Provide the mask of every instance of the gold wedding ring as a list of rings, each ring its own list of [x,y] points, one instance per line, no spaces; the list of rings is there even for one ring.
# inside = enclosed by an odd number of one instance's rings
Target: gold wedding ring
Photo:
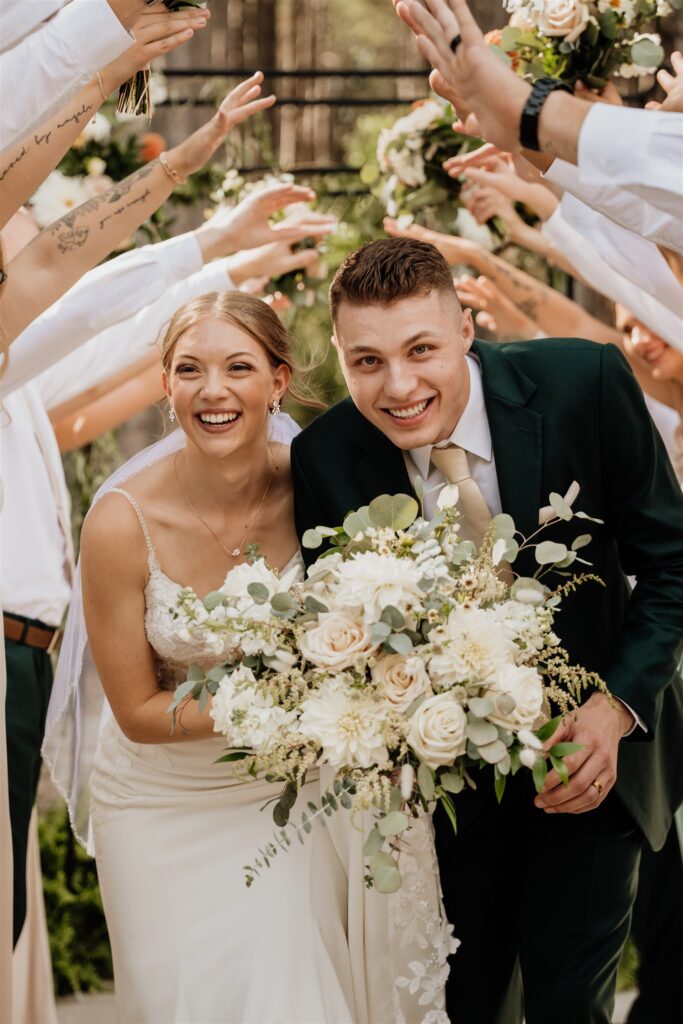
[[[604,787],[602,783],[596,778],[591,784],[597,791],[598,795],[602,794]]]

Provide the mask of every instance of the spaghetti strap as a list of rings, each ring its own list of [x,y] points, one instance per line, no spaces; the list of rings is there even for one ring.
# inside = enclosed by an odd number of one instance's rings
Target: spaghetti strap
[[[125,497],[129,502],[133,508],[139,521],[145,540],[148,552],[149,563],[158,568],[158,562],[147,524],[144,517],[141,509],[137,501],[130,492],[122,488],[113,487],[109,493],[118,493]]]

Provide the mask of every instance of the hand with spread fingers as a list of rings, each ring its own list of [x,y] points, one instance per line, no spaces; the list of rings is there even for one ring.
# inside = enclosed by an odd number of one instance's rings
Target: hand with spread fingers
[[[555,770],[549,772],[543,789],[535,800],[536,806],[547,813],[580,814],[594,809],[603,802],[616,781],[619,742],[634,727],[634,716],[623,703],[604,694],[594,694],[575,712],[567,715],[546,746],[546,750],[558,743],[573,742],[581,744],[581,749],[565,758],[570,781],[565,784]]]
[[[501,341],[507,341],[533,338],[539,331],[539,325],[524,313],[512,300],[505,296],[498,286],[485,275],[477,276],[463,275],[454,279],[456,293],[462,306],[478,310],[474,318],[476,324],[491,332]]]
[[[450,265],[462,263],[469,264],[477,253],[481,251],[480,247],[475,243],[456,235],[449,235],[426,228],[417,224],[412,224],[406,227],[400,227],[396,219],[385,217],[383,223],[385,231],[391,236],[413,238],[432,244],[439,250]]]
[[[465,0],[400,0],[395,5],[398,14],[416,35],[419,49],[440,77],[429,79],[434,89],[444,95],[439,86],[445,86],[448,99],[453,102],[462,118],[476,116],[480,131],[484,138],[507,150],[519,148],[518,132],[521,112],[531,90],[529,85],[503,64],[486,43],[484,37]]]
[[[667,95],[663,102],[651,101],[646,104],[646,108],[683,113],[683,54],[675,50],[671,55],[671,62],[674,73],[673,75],[663,68],[658,71],[656,76],[658,84]]]

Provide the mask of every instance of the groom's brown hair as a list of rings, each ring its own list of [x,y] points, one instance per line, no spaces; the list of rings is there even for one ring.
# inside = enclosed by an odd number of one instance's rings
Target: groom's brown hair
[[[337,271],[330,287],[329,298],[332,320],[335,321],[342,301],[357,305],[374,304],[387,305],[402,298],[425,295],[434,290],[441,290],[453,296],[454,303],[459,306],[450,269],[442,254],[431,244],[408,238],[385,238],[367,244],[347,256]]]

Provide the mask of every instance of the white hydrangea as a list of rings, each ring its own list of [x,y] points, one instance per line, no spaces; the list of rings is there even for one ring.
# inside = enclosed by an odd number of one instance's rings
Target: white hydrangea
[[[383,704],[364,692],[350,689],[348,677],[341,675],[325,681],[316,693],[305,700],[301,705],[300,732],[322,748],[322,759],[333,767],[352,766],[367,768],[378,762],[383,762],[389,759],[383,733],[386,717],[386,710]]]

